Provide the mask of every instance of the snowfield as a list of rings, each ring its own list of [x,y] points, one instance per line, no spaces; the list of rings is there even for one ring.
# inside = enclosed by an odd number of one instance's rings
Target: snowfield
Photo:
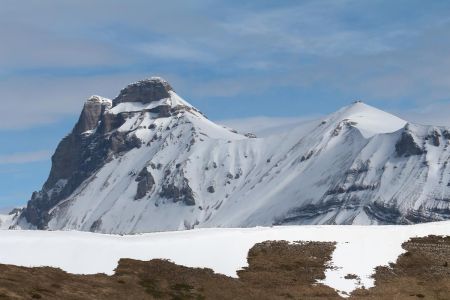
[[[328,270],[323,283],[337,290],[344,296],[360,286],[357,280],[343,279],[346,274],[357,274],[361,279],[361,284],[367,288],[372,287],[374,283],[371,277],[374,267],[394,262],[403,251],[401,244],[410,238],[431,235],[450,235],[450,221],[416,225],[368,226],[345,226],[333,225],[262,227],[231,229],[222,228],[208,229],[197,229],[185,231],[153,233],[123,236],[71,231],[38,231],[0,230],[0,263],[24,266],[48,266],[57,267],[71,273],[82,274],[104,273],[112,275],[120,257],[144,260],[159,258],[168,259],[178,264],[190,267],[208,267],[219,273],[236,277],[236,271],[247,265],[246,259],[248,251],[255,243],[270,240],[305,241],[337,241],[337,246],[332,258],[332,264],[335,268]]]

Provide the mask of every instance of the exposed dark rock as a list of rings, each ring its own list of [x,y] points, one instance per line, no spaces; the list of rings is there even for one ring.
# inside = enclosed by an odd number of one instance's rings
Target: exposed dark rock
[[[117,129],[125,123],[127,118],[129,117],[129,113],[125,113],[115,114],[105,113],[102,118],[98,131],[103,134],[109,133],[115,129]]]
[[[138,181],[137,192],[134,199],[137,200],[141,199],[146,196],[148,192],[150,192],[155,184],[155,181],[152,175],[147,169],[147,167],[144,167],[138,175],[135,180],[137,183]]]
[[[289,210],[286,214],[275,219],[274,225],[281,225],[285,224],[294,223],[314,218],[320,215],[324,215],[328,212],[341,208],[340,209],[344,208],[343,205],[343,201],[336,198],[332,198],[327,201],[315,204],[310,204],[295,208]]]
[[[214,187],[213,186],[209,186],[207,189],[208,192],[210,193],[214,193],[215,191]]]
[[[446,131],[445,129],[442,133],[442,136],[446,139],[450,139],[450,131],[446,129]]]
[[[181,186],[178,186],[171,182],[163,184],[160,194],[160,196],[173,201],[174,202],[182,202],[190,206],[195,205],[195,199],[194,194],[191,188],[190,188],[188,180],[185,178],[183,178]]]
[[[310,158],[311,158],[314,153],[313,151],[309,151],[309,152],[301,157],[300,161],[302,162],[309,159]]]
[[[351,279],[360,280],[359,276],[358,276],[355,274],[350,273],[350,274],[345,275],[344,278],[344,279],[348,279],[353,280]]]
[[[101,219],[97,219],[99,220],[94,221],[90,227],[90,232],[98,232],[98,231],[100,228],[102,224],[102,220]]]
[[[430,140],[431,144],[437,147],[440,145],[440,136],[441,136],[439,132],[435,130],[433,132],[429,134],[426,138],[428,140]]]
[[[255,134],[251,133],[246,133],[245,136],[249,138],[257,138],[257,136]]]
[[[121,90],[120,94],[113,100],[114,105],[125,102],[140,102],[145,104],[148,103],[161,100],[162,99],[170,97],[169,91],[173,90],[169,83],[162,79],[158,78],[149,78],[151,79],[142,80],[135,83],[129,85],[125,88]]]
[[[326,192],[326,195],[333,195],[347,193],[359,191],[372,190],[376,189],[379,186],[375,184],[370,185],[358,184],[353,184],[348,187],[337,186],[337,187],[332,188]]]
[[[99,97],[97,96],[93,96],[87,100],[84,106],[80,116],[76,126],[75,125],[74,131],[77,135],[87,131],[95,129],[97,127],[100,120],[106,109],[110,107],[111,103],[104,101]]]
[[[140,148],[142,144],[141,140],[134,135],[135,134],[129,135],[125,132],[120,132],[116,131],[115,133],[111,135],[110,140],[111,145],[111,149],[113,153],[120,153],[129,151],[135,148]]]
[[[385,224],[400,224],[405,223],[400,220],[402,214],[394,204],[390,205],[385,203],[381,203],[376,201],[369,204],[364,207],[364,212],[369,216]]]
[[[406,157],[414,155],[420,155],[424,153],[424,151],[420,146],[416,144],[412,135],[409,131],[404,131],[401,137],[398,141],[395,146],[396,152],[398,156],[404,156]]]
[[[156,107],[149,110],[150,112],[158,114],[158,117],[162,118],[166,118],[171,116],[173,112],[170,106],[166,105],[160,105]],[[169,129],[170,131],[170,128]]]

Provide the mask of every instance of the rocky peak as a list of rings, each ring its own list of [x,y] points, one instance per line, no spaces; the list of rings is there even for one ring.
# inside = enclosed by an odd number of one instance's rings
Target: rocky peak
[[[170,97],[169,91],[173,91],[173,89],[169,83],[165,80],[159,77],[152,77],[147,79],[146,79],[130,84],[122,90],[119,94],[113,101],[114,106],[120,103],[127,102],[138,102],[146,104],[156,101]]]
[[[94,129],[96,128],[103,114],[107,109],[111,108],[112,104],[111,100],[95,95],[87,99],[85,103],[81,114],[79,120],[74,129],[75,134],[80,134]]]

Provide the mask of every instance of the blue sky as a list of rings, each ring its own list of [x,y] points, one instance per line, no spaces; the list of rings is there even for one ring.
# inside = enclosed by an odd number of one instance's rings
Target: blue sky
[[[0,208],[25,204],[33,190],[39,189],[48,174],[51,154],[60,139],[71,130],[86,98],[93,94],[114,98],[127,83],[154,75],[166,77],[178,93],[214,120],[240,119],[240,123],[263,116],[265,122],[306,118],[330,113],[356,99],[361,99],[370,104],[416,122],[450,126],[450,3],[446,1],[379,1],[344,0],[322,1],[181,1],[94,1],[2,0],[0,7],[0,141]]]

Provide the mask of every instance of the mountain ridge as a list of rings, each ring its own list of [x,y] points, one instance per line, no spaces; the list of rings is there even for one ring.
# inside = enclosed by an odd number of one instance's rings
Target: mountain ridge
[[[59,145],[52,158],[52,170],[42,190],[34,193],[27,206],[17,218],[12,228],[69,229],[110,233],[131,233],[204,227],[244,227],[262,225],[297,224],[405,224],[450,219],[450,181],[449,156],[450,131],[444,127],[416,125],[358,101],[321,119],[308,122],[283,134],[259,138],[249,134],[243,134],[210,121],[197,109],[176,94],[171,85],[161,78],[153,77],[126,86],[113,101],[97,96],[89,98],[74,129]]]

